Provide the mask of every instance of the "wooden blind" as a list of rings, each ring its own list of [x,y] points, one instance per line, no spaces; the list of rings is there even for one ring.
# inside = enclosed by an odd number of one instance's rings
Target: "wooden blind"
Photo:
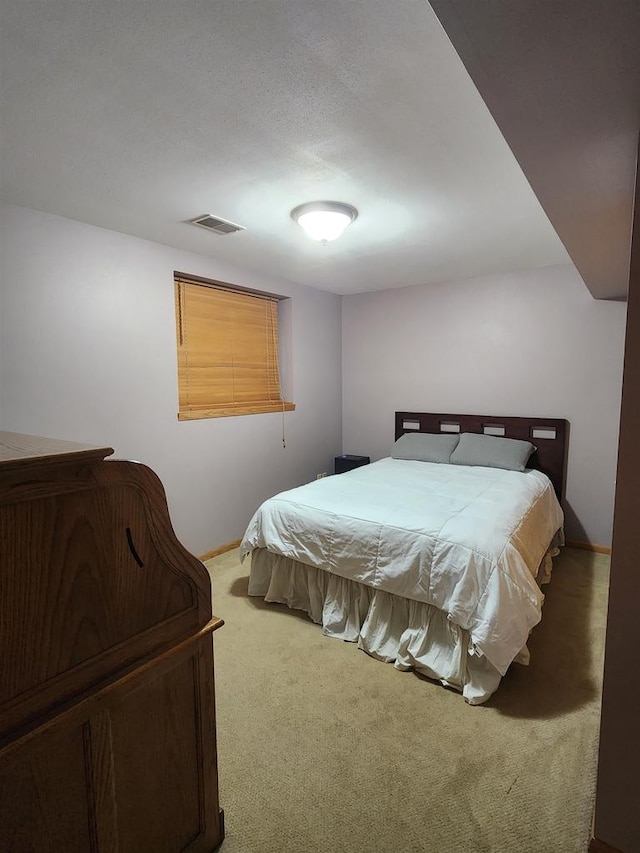
[[[295,408],[293,404],[284,402],[281,395],[278,356],[278,323],[277,300],[271,297],[192,282],[176,277],[175,286],[177,335],[179,403],[179,419],[187,419],[290,410]]]

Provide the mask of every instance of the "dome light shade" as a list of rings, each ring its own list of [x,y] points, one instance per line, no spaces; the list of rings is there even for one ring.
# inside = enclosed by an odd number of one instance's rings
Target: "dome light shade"
[[[325,243],[332,241],[339,237],[347,226],[357,218],[358,212],[353,206],[340,202],[321,201],[307,203],[297,206],[291,213],[292,218],[302,227],[310,238]]]

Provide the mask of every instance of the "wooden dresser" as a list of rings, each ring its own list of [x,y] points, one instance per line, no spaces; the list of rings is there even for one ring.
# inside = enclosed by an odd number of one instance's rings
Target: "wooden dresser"
[[[213,850],[223,841],[223,823],[218,801],[212,632],[224,623],[211,615],[210,579],[204,566],[180,545],[172,529],[162,484],[150,469],[134,462],[104,461],[113,450],[0,432],[0,852],[15,853],[196,853]]]

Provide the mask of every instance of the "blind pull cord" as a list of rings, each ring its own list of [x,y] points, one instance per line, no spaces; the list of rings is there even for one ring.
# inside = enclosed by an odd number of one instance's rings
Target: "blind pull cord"
[[[283,449],[286,449],[285,428],[285,403],[283,398],[282,403],[282,443]],[[281,394],[282,397],[282,391]]]

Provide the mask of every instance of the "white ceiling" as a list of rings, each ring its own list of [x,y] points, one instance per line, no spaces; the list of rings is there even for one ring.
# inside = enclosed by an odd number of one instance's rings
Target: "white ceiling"
[[[569,257],[426,0],[123,0],[117,3],[70,0],[4,0],[0,3],[1,53],[1,200],[208,255],[278,277],[342,294],[427,283],[569,262]],[[288,216],[295,205],[315,199],[334,199],[356,205],[360,216],[340,240],[325,247],[310,241]],[[246,225],[246,231],[222,238],[185,223],[204,212]]]

